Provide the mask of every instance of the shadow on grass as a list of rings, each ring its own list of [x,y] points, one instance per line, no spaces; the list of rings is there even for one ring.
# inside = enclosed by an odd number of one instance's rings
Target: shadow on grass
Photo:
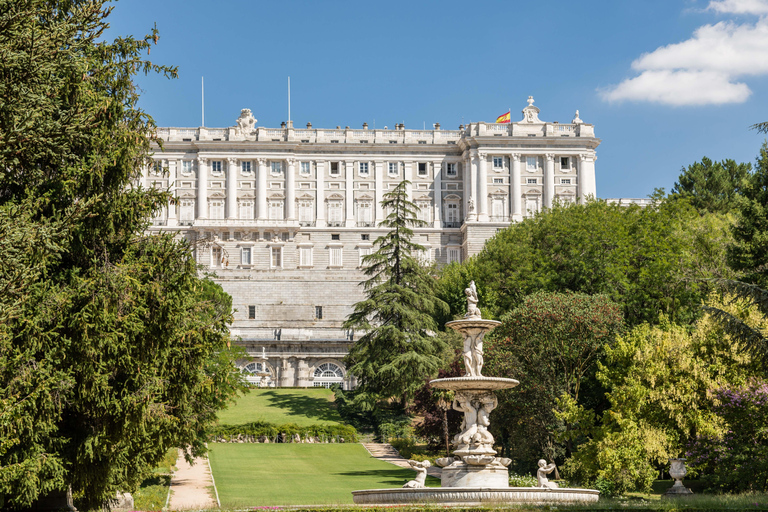
[[[417,473],[404,469],[400,470],[396,469],[382,469],[378,470],[363,470],[351,472],[339,472],[334,474],[347,477],[374,477],[380,481],[382,485],[400,487],[408,481],[414,478]],[[429,475],[426,481],[427,487],[440,487],[440,480]]]
[[[333,408],[334,404],[325,398],[319,397],[309,397],[298,393],[294,394],[280,393],[273,391],[262,392],[272,406],[281,408],[287,415],[304,416],[318,420],[332,422],[341,422],[341,418]]]

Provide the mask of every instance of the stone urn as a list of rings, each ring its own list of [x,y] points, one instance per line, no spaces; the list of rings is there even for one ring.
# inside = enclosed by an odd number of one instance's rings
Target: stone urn
[[[686,458],[669,458],[670,466],[669,474],[675,481],[672,487],[666,491],[663,496],[667,497],[671,497],[691,495],[692,491],[683,485],[682,480],[687,474],[687,469],[685,465]]]

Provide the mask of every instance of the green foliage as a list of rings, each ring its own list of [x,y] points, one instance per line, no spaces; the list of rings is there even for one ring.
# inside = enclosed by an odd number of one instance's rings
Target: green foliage
[[[595,414],[565,396],[560,399],[556,415],[576,427],[561,433],[561,439],[587,440],[563,467],[563,473],[590,486],[600,478],[612,484],[615,493],[622,494],[635,489],[647,491],[658,472],[668,459],[682,454],[686,445],[698,435],[718,435],[723,432],[724,424],[714,411],[715,400],[711,391],[727,384],[737,384],[760,371],[760,367],[741,351],[738,343],[728,337],[710,316],[706,315],[691,330],[676,325],[663,318],[658,326],[640,325],[619,339],[615,346],[606,348],[606,356],[596,376],[608,390],[610,408],[600,415],[600,424],[594,425]]]
[[[596,363],[623,327],[620,308],[606,297],[572,293],[546,293],[542,292],[526,297],[522,304],[502,318],[502,324],[487,337],[484,373],[491,375],[517,378],[521,383],[517,388],[499,393],[499,404],[495,412],[491,428],[496,439],[504,445],[506,454],[522,464],[518,469],[526,472],[534,469],[533,463],[544,455],[550,460],[563,454],[563,449],[572,450],[572,445],[554,445],[553,436],[556,430],[571,427],[559,424],[553,413],[557,398],[566,393],[576,401],[583,399],[583,387],[587,388],[586,397],[594,396],[594,374]]]
[[[81,509],[98,508],[117,491],[133,491],[171,446],[189,446],[194,453],[204,452],[205,430],[240,383],[227,348],[231,301],[216,284],[199,278],[189,247],[170,236],[146,236],[147,218],[170,199],[167,193],[133,186],[143,166],[148,165],[155,125],[137,106],[138,98],[132,76],[139,71],[175,76],[176,70],[141,60],[158,38],[156,31],[142,39],[122,38],[112,42],[102,41],[108,12],[101,1],[0,0],[0,291],[0,473],[0,492],[8,508],[25,508],[41,495],[71,486]]]
[[[497,318],[518,306],[526,296],[537,291],[574,291],[590,295],[605,294],[622,307],[628,326],[657,321],[660,311],[676,322],[689,323],[700,316],[699,305],[711,287],[700,279],[715,277],[728,277],[720,251],[726,235],[724,221],[715,222],[717,229],[709,230],[708,221],[700,221],[697,211],[684,201],[659,201],[645,208],[612,205],[601,201],[591,201],[584,204],[559,205],[511,226],[488,241],[482,252],[464,264],[473,271],[485,317]],[[451,301],[452,308],[460,306],[455,298],[465,285],[463,270],[448,266],[441,280],[441,297]],[[690,225],[695,222],[698,227],[691,232]]]
[[[509,487],[536,487],[538,484],[536,477],[528,474],[523,475],[519,475],[513,472],[510,472],[509,477]]]
[[[760,149],[760,153],[756,161],[754,173],[750,177],[742,193],[742,199],[738,202],[737,222],[733,229],[734,242],[728,247],[729,262],[735,270],[745,273],[743,280],[757,285],[765,289],[768,288],[768,142],[765,142]]]
[[[362,330],[366,333],[355,343],[346,358],[349,371],[358,378],[360,395],[373,402],[377,398],[398,397],[403,404],[423,385],[425,379],[437,373],[443,362],[441,357],[445,348],[442,339],[433,335],[438,329],[433,315],[437,316],[447,310],[445,304],[435,297],[436,280],[420,265],[413,253],[424,248],[411,241],[413,234],[412,227],[424,224],[416,218],[417,207],[407,199],[406,187],[410,182],[404,181],[383,197],[382,206],[389,214],[379,225],[390,230],[375,241],[376,251],[364,257],[365,273],[368,278],[363,284],[368,298],[357,303],[343,327]]]
[[[350,425],[334,424],[298,425],[290,423],[286,424],[276,424],[265,422],[254,422],[238,425],[221,425],[213,427],[208,431],[212,440],[224,439],[226,441],[249,435],[249,442],[256,442],[259,437],[265,436],[272,442],[282,434],[287,436],[286,442],[290,442],[292,436],[299,434],[303,440],[308,437],[317,437],[328,442],[332,439],[342,438],[347,442],[357,442],[358,438],[356,429]]]
[[[670,194],[672,200],[686,199],[701,213],[729,213],[735,210],[738,198],[750,175],[751,165],[746,163],[737,164],[734,160],[728,159],[716,163],[704,156],[701,161],[690,165],[686,168],[681,169],[681,173]]]

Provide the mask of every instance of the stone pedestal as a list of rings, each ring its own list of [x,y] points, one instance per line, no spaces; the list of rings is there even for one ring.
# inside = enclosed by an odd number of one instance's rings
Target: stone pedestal
[[[468,464],[461,459],[442,469],[441,483],[441,487],[501,488],[508,487],[509,483],[509,477],[507,468],[501,464],[497,462],[486,465],[476,465]]]

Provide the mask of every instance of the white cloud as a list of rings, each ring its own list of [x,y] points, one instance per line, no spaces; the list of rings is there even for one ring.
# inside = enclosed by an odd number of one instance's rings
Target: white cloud
[[[737,24],[730,22],[723,22],[698,28],[691,39],[682,42],[661,47],[652,52],[641,55],[631,66],[641,74],[601,92],[603,98],[609,101],[649,101],[673,105],[701,105],[745,102],[751,93],[749,87],[737,79],[747,76],[768,74],[768,18],[761,18],[754,24]],[[727,4],[732,8],[768,4],[768,0],[724,0],[710,3]]]
[[[706,9],[721,13],[746,14],[755,14],[757,15],[768,14],[768,0],[711,0]]]

